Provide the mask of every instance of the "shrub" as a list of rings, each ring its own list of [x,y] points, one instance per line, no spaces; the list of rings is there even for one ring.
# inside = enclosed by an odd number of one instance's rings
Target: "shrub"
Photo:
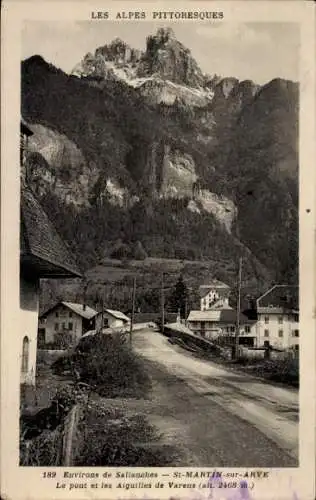
[[[141,360],[130,347],[128,343],[125,335],[99,335],[93,337],[93,341],[86,347],[85,351],[80,350],[79,365],[79,370],[81,379],[88,384],[95,384],[99,394],[112,397],[121,395],[130,396],[137,396],[144,395],[150,386],[150,380],[144,368]]]
[[[149,390],[151,385],[149,376],[143,366],[142,360],[131,348],[125,335],[121,334],[110,335],[96,334],[96,335],[82,339],[77,347],[75,353],[63,357],[56,361],[53,366],[55,373],[62,373],[66,371],[76,374],[81,381],[90,385],[102,396],[111,397],[123,396],[128,397],[140,397],[145,395]]]
[[[249,368],[254,375],[262,377],[268,380],[285,384],[290,385],[295,387],[299,387],[299,365],[298,360],[288,358],[290,359],[276,360],[263,360],[259,361]]]

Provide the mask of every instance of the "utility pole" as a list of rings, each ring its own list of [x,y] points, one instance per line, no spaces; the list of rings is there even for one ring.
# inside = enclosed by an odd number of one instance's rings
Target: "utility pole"
[[[86,278],[87,277],[84,277],[83,282],[83,311],[87,310],[86,309],[87,292],[88,285],[89,283]]]
[[[162,333],[164,333],[165,314],[164,295],[164,275],[162,272],[161,285],[161,305],[162,323]]]
[[[130,326],[130,344],[132,344],[132,334],[134,322],[135,307],[136,289],[136,276],[135,276],[133,281],[133,285],[132,302],[132,312]]]
[[[235,359],[238,359],[239,344],[240,326],[240,322],[241,302],[241,290],[242,270],[242,257],[240,257],[239,262],[238,283],[237,304],[236,326],[235,341]]]
[[[101,300],[101,309],[102,307],[101,312],[101,333],[103,333],[104,321],[104,293]]]
[[[187,324],[187,315],[188,303],[188,299],[186,295],[185,300],[185,316],[184,321],[186,327]]]

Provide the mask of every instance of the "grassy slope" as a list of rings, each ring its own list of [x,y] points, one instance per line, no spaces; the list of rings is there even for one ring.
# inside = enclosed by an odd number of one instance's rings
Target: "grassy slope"
[[[116,308],[127,312],[131,310],[133,278],[137,276],[136,305],[144,312],[158,312],[160,307],[161,276],[164,272],[164,284],[166,305],[168,309],[168,295],[182,273],[186,285],[190,288],[188,304],[188,309],[199,307],[198,288],[201,282],[205,280],[207,276],[218,279],[225,282],[232,287],[232,300],[234,301],[237,273],[237,263],[226,261],[191,261],[171,259],[148,258],[141,261],[123,261],[107,259],[95,267],[89,269],[86,274],[88,282],[87,295],[88,304],[94,307],[99,307],[103,297],[108,308]],[[66,280],[57,286],[53,281],[46,280],[42,282],[41,310],[48,308],[60,298],[82,302],[83,298],[83,292],[82,283],[78,280]],[[256,296],[266,289],[270,282],[269,273],[263,274],[258,279],[253,277],[252,267],[244,266],[242,295],[252,294]],[[246,300],[242,304],[247,307]]]

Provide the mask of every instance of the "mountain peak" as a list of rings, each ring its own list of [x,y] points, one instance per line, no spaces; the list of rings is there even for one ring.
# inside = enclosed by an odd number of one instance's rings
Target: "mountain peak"
[[[110,43],[96,49],[94,58],[103,57],[107,61],[113,62],[119,64],[126,64],[137,61],[140,58],[141,52],[132,48],[125,42],[121,39],[117,37]]]
[[[155,38],[160,41],[160,43],[164,44],[169,42],[169,41],[173,40],[177,41],[176,38],[175,34],[172,28],[170,27],[163,27],[158,29],[156,35],[153,35],[147,38]]]
[[[204,85],[205,81],[204,75],[191,54],[190,50],[177,40],[176,36],[171,28],[159,28],[155,35],[151,35],[147,37],[146,50],[142,58],[137,72],[139,77],[144,77],[156,74],[165,80],[169,80],[174,83],[183,84],[192,87],[200,87]]]

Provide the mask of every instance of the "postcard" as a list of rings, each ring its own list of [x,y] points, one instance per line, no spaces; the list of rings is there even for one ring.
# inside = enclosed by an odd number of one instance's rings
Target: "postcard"
[[[315,238],[315,5],[306,1],[209,1],[163,2],[77,1],[63,2],[5,1],[2,6],[1,295],[1,498],[10,500],[65,499],[141,499],[312,500],[315,496]]]

